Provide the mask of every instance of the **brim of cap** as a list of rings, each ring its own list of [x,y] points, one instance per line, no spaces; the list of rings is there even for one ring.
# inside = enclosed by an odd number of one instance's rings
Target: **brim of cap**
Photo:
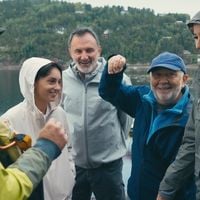
[[[195,24],[200,24],[200,21],[196,20],[193,20],[187,23],[188,28],[189,27],[193,26]]]
[[[160,65],[156,65],[151,67],[147,70],[147,74],[148,73],[157,68],[164,68],[169,69],[175,71],[181,71],[181,69],[173,65],[167,64],[158,64]]]

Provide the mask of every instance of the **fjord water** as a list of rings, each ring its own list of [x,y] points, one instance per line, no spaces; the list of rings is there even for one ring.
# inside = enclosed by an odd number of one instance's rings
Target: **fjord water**
[[[0,70],[0,114],[4,113],[7,109],[16,104],[22,100],[22,98],[19,87],[18,80],[19,71],[17,70]]]

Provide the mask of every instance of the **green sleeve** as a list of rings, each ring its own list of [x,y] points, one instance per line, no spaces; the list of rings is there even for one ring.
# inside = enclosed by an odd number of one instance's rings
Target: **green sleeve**
[[[45,139],[40,139],[36,142],[35,146],[29,149],[23,154],[20,157],[16,162],[9,166],[9,168],[16,168],[22,171],[28,176],[32,183],[34,189],[46,173],[51,164],[52,161],[60,155],[61,151],[56,144],[55,144],[49,140]]]
[[[51,164],[52,161],[60,155],[61,151],[56,144],[48,140],[44,139],[39,139],[34,147],[29,149],[17,159],[17,161],[5,169],[0,162],[0,181],[1,185],[0,190],[0,199],[12,200],[14,199],[23,200],[27,199],[30,195],[32,191],[38,184],[46,173]]]

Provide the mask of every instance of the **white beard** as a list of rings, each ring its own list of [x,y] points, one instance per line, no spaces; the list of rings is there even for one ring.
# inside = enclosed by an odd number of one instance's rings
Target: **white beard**
[[[77,65],[77,67],[78,71],[79,71],[84,74],[88,74],[95,70],[96,68],[97,67],[92,65],[88,67],[82,67],[79,65]]]
[[[166,104],[171,104],[176,102],[179,98],[178,97],[180,93],[181,92],[179,87],[176,88],[168,93],[166,94],[162,94],[158,92],[155,92],[154,90],[154,94],[158,102],[158,103],[168,105]]]

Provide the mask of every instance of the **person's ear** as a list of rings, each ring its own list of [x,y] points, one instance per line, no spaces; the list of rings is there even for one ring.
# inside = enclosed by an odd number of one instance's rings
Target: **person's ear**
[[[186,84],[189,78],[189,75],[188,74],[184,74],[183,76],[183,80],[184,86]]]
[[[98,47],[99,56],[101,56],[102,50],[101,46]]]
[[[69,47],[67,50],[67,54],[71,57],[71,49]]]

